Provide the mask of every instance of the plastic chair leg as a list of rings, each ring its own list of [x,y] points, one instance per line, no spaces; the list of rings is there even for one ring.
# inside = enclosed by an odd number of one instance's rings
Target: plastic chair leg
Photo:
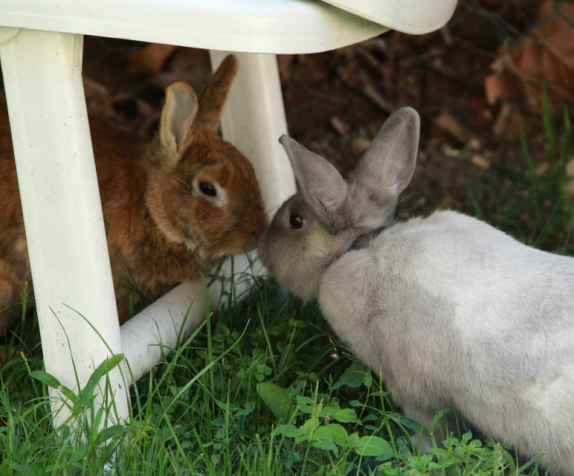
[[[55,376],[62,384],[74,389],[84,385],[97,366],[111,354],[121,352],[121,341],[104,226],[81,75],[83,37],[78,35],[28,30],[22,30],[0,44],[0,53],[16,160],[17,169],[46,371]],[[128,416],[127,391],[117,368],[109,374],[109,390],[116,395],[112,420]],[[67,418],[69,410],[54,402],[54,417],[56,426]],[[100,393],[99,404],[108,404],[101,399],[106,398]]]

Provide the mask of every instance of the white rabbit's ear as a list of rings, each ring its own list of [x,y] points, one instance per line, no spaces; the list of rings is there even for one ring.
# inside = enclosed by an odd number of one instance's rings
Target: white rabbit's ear
[[[415,167],[419,143],[420,127],[420,117],[414,109],[409,107],[404,107],[394,112],[386,121],[360,161],[356,173],[356,182],[369,189],[369,192],[376,194],[379,189],[393,187],[397,196],[404,190],[411,180]]]
[[[320,156],[308,150],[297,142],[286,135],[282,135],[279,140],[286,152],[290,161],[301,192],[308,205],[322,223],[331,228],[338,228],[344,225],[345,202],[347,195],[348,185],[336,169],[326,160]]]
[[[176,161],[180,154],[193,141],[193,132],[192,127],[198,111],[198,99],[192,87],[184,83],[178,82],[169,86],[166,90],[166,98],[162,113],[160,127],[160,138],[163,145],[167,151],[169,159]]]
[[[383,225],[394,212],[399,194],[405,189],[411,180],[415,168],[419,142],[420,128],[420,119],[418,113],[410,107],[405,107],[394,112],[385,123],[358,164],[349,205],[350,211],[353,216],[353,222],[356,226],[370,229],[374,229]]]

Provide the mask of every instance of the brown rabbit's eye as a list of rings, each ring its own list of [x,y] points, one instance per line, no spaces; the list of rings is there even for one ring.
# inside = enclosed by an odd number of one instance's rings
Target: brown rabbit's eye
[[[200,182],[199,184],[199,188],[202,193],[208,196],[215,197],[216,195],[216,191],[215,187],[211,184],[207,182]]]
[[[291,228],[295,229],[299,229],[303,227],[304,221],[303,217],[295,213],[294,213],[290,215],[289,223],[290,223]]]

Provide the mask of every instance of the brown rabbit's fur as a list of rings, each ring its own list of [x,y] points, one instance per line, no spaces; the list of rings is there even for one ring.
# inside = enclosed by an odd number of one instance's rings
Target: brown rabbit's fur
[[[228,56],[206,87],[199,104],[191,87],[178,82],[168,88],[159,133],[155,139],[148,142],[95,120],[90,120],[96,166],[104,216],[108,229],[108,245],[120,314],[125,316],[126,281],[132,283],[138,291],[146,295],[158,294],[181,282],[198,276],[199,272],[209,270],[226,256],[240,253],[254,246],[256,237],[264,230],[266,223],[259,187],[251,163],[234,147],[217,136],[217,127],[221,110],[237,69],[236,57]],[[6,111],[0,113],[0,304],[0,331],[8,325],[9,317],[6,306],[19,303],[23,285],[30,277],[26,243],[11,140]],[[208,182],[216,187],[217,197],[206,196],[198,187],[199,182]]]

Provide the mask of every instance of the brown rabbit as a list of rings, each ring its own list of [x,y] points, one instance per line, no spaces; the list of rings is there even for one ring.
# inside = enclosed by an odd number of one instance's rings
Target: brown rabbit
[[[145,295],[154,295],[165,291],[180,282],[197,277],[200,272],[208,270],[228,256],[253,248],[266,223],[259,187],[251,164],[233,145],[219,138],[217,131],[220,114],[238,67],[236,58],[231,55],[225,59],[207,85],[199,102],[191,86],[177,82],[167,88],[159,132],[154,140],[148,142],[94,120],[90,120],[94,151],[104,217],[108,228],[108,246],[121,317],[126,317],[127,281]],[[20,303],[23,284],[30,278],[27,249],[7,115],[3,110],[0,124],[0,331],[9,324],[7,306]]]

